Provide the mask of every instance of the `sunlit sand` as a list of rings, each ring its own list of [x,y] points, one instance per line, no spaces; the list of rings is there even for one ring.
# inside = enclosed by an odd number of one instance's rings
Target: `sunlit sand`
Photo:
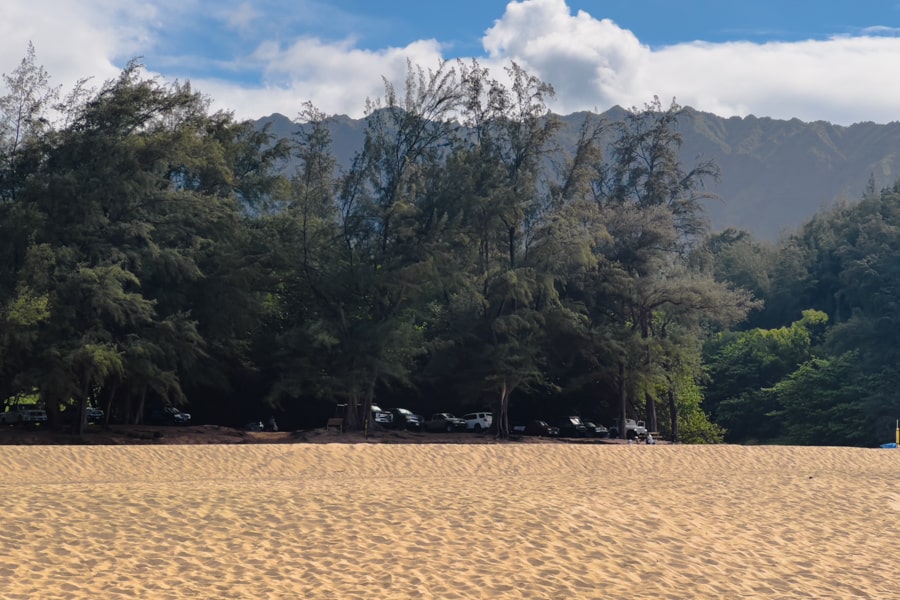
[[[552,444],[320,444],[0,447],[0,598],[193,598],[561,598],[889,598],[897,595],[900,450],[827,448],[708,446],[576,445]]]

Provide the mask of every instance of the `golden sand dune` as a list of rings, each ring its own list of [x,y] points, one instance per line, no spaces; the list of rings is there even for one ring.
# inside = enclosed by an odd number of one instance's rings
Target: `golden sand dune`
[[[833,448],[528,444],[451,445],[289,444],[282,445],[56,446],[8,446],[0,448],[0,599],[100,598],[336,598],[560,598],[891,598],[897,595],[900,506],[900,451]]]

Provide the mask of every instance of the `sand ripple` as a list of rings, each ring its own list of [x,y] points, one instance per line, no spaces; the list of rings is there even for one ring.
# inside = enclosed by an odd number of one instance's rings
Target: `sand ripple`
[[[0,446],[0,598],[360,598],[667,598],[886,598],[895,595],[898,568],[896,523],[900,517],[900,451],[837,448],[533,445],[461,445],[296,444],[223,446]]]

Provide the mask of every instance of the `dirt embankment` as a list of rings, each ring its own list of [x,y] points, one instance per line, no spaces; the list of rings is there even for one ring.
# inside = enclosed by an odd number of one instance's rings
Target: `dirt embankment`
[[[278,432],[266,432],[248,431],[216,425],[168,426],[137,425],[133,426],[115,425],[107,428],[90,425],[81,436],[61,431],[54,431],[47,428],[14,426],[0,427],[0,445],[42,444],[47,445],[119,445],[142,444],[256,444],[279,443],[396,443],[419,444],[425,443],[464,444],[506,443],[488,434],[462,433],[424,433],[403,431],[379,430],[366,435],[362,432],[339,432],[320,429]],[[603,439],[561,440],[532,437],[518,437],[510,441],[521,443],[625,443],[624,441]]]

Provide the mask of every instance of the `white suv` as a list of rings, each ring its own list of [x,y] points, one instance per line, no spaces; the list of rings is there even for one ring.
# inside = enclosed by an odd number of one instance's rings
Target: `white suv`
[[[380,406],[373,404],[371,406],[372,418],[375,423],[384,426],[388,426],[392,424],[393,420],[393,415],[391,412],[383,410]]]
[[[466,430],[478,432],[489,429],[492,423],[492,412],[476,412],[463,415],[462,417],[466,422]]]

